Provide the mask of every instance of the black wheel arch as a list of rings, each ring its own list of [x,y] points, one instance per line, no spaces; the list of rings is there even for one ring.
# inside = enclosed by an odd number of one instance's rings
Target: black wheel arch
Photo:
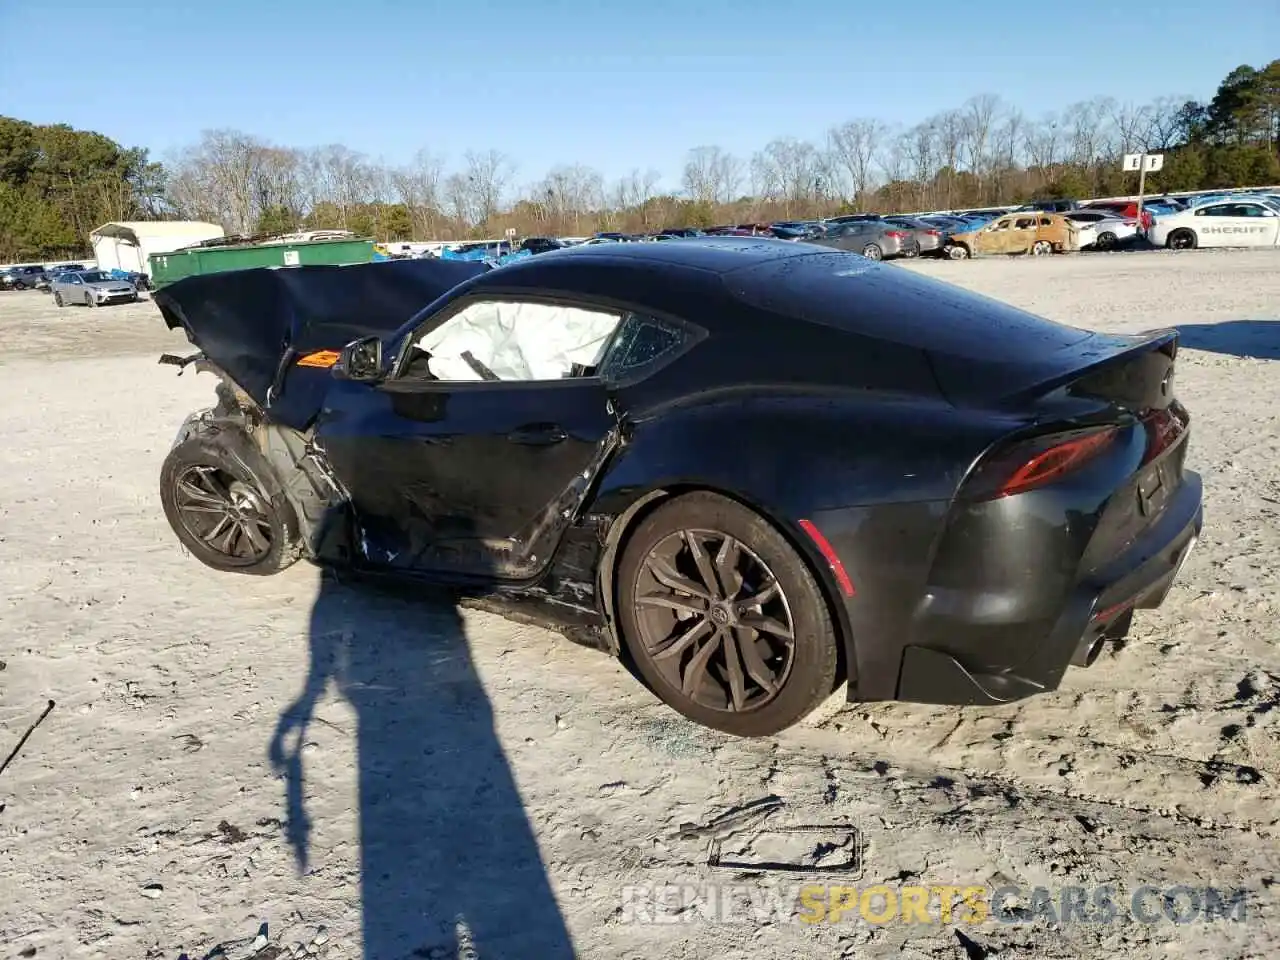
[[[660,507],[684,495],[701,492],[715,494],[749,509],[776,530],[796,552],[815,579],[836,630],[838,655],[837,683],[849,683],[849,664],[856,664],[855,639],[833,572],[814,544],[795,523],[783,520],[775,511],[731,488],[701,481],[671,483],[637,492],[631,502],[613,516],[607,531],[597,567],[597,587],[609,650],[623,661],[629,670],[634,670],[618,632],[617,604],[618,596],[617,570],[630,538],[649,515]]]
[[[305,558],[322,563],[345,565],[355,557],[357,538],[353,529],[354,517],[349,506],[349,495],[327,464],[322,452],[312,447],[312,434],[271,422],[261,422],[237,405],[237,399],[224,381],[219,386],[220,405],[216,410],[194,415],[188,421],[186,430],[200,433],[234,454],[247,466],[256,462],[261,465],[261,470],[251,470],[269,496],[281,496],[290,506]]]

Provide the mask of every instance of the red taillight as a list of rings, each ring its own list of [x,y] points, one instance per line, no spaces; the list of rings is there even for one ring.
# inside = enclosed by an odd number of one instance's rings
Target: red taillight
[[[1086,465],[1111,446],[1118,434],[1118,427],[1111,426],[1105,428],[1056,434],[1020,442],[990,455],[975,468],[965,484],[963,495],[968,500],[992,500],[1030,491],[1065,477]]]
[[[1173,406],[1149,413],[1141,419],[1148,436],[1147,448],[1143,461],[1144,465],[1154,460],[1177,441],[1189,424],[1189,417],[1179,406]]]
[[[906,235],[905,233],[897,231],[886,231],[884,235],[887,237],[898,239],[905,239]]]
[[[927,235],[932,236],[941,236],[941,231],[931,229],[924,231]]]

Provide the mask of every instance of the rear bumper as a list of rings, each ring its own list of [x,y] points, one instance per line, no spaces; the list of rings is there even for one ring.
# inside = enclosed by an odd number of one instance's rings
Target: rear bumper
[[[960,656],[931,647],[908,645],[902,649],[894,699],[915,702],[957,705],[994,705],[1057,689],[1069,665],[1088,665],[1100,645],[1134,610],[1161,606],[1202,528],[1202,483],[1198,474],[1188,471],[1179,490],[1159,519],[1119,556],[1077,584],[1054,623],[1046,629],[1029,630],[1024,642],[1031,655],[1003,668],[986,664],[980,673],[968,668]],[[976,622],[966,625],[975,634],[981,633],[982,625]]]

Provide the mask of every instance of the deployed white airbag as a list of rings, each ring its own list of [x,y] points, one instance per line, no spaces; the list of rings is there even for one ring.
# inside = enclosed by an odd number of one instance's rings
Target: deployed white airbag
[[[486,302],[474,304],[419,340],[418,348],[430,354],[429,367],[433,374],[444,381],[472,381],[484,379],[462,355],[467,353],[503,381],[554,380],[567,376],[576,362],[590,367],[598,363],[610,336],[621,319],[615,314],[572,307],[526,302]]]

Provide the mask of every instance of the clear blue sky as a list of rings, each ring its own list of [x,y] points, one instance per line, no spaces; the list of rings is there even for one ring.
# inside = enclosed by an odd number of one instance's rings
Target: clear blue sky
[[[945,3],[836,0],[643,0],[639,2],[568,0],[363,0],[115,0],[111,2],[2,0],[7,29],[0,33],[0,114],[96,129],[127,145],[147,146],[159,158],[197,139],[204,128],[233,127],[295,147],[337,142],[393,164],[405,161],[421,146],[456,161],[467,148],[498,148],[518,160],[518,184],[532,181],[559,162],[583,162],[614,178],[636,168],[656,168],[674,188],[688,147],[715,143],[744,156],[778,135],[817,139],[834,123],[865,115],[908,125],[980,93],[995,93],[1034,116],[1101,94],[1142,103],[1162,95],[1210,96],[1224,73],[1242,63],[1260,65],[1280,55],[1280,2],[1273,0],[1166,0],[1162,3],[1083,0],[1049,3],[1003,0]]]

